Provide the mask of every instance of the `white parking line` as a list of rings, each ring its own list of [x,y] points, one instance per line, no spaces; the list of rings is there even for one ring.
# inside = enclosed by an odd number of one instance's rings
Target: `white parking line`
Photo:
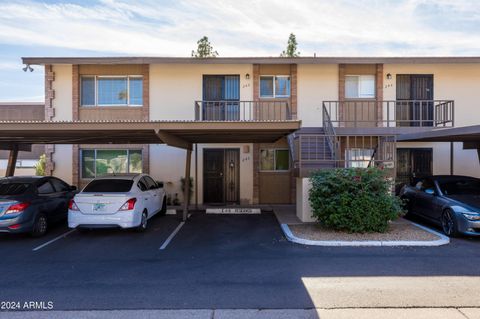
[[[179,231],[181,228],[185,223],[183,220],[177,227],[170,235],[162,245],[159,249],[162,250],[164,250],[168,245],[174,237]]]
[[[32,251],[36,251],[58,240],[67,236],[76,230],[77,229],[73,229],[69,231],[43,244],[32,249]]]

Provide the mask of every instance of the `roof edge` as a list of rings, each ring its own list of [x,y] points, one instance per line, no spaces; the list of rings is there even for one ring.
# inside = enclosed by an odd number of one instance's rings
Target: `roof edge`
[[[456,56],[443,56],[431,57],[426,56],[422,57],[296,57],[292,58],[280,57],[227,57],[205,58],[179,57],[21,57],[24,64],[38,65],[57,64],[343,64],[373,64],[377,63],[390,64],[397,64],[408,63],[412,64],[439,63],[480,63],[480,56]]]

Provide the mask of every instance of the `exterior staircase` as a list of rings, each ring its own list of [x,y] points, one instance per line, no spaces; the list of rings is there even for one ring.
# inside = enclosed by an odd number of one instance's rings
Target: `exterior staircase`
[[[303,128],[290,135],[288,139],[290,149],[290,153],[292,156],[292,168],[296,177],[308,177],[312,171],[323,169],[330,169],[336,167],[335,149],[337,144],[337,138],[327,135],[324,128],[318,127],[316,128]]]

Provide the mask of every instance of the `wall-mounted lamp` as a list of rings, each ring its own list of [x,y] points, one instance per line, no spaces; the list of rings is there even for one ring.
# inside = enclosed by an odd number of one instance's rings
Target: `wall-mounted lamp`
[[[392,76],[389,72],[386,76],[387,79],[390,80],[392,79]]]
[[[249,80],[250,79],[250,75],[248,72],[245,76],[246,80]]]
[[[27,64],[24,68],[21,69],[25,72],[27,72],[27,70],[31,72],[33,72],[34,69],[29,65],[31,64]]]

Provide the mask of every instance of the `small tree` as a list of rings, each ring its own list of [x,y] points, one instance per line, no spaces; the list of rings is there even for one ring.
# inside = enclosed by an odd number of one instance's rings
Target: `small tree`
[[[212,45],[210,43],[207,36],[203,36],[197,43],[198,46],[196,51],[192,50],[191,56],[197,58],[203,58],[214,57],[218,56],[218,52],[214,50]]]
[[[46,155],[44,154],[42,154],[39,159],[39,160],[35,166],[35,174],[38,176],[45,176],[46,162]]]
[[[281,55],[279,56],[284,57],[298,57],[300,54],[301,53],[297,51],[297,44],[296,37],[292,32],[289,36],[286,50],[282,51]]]

